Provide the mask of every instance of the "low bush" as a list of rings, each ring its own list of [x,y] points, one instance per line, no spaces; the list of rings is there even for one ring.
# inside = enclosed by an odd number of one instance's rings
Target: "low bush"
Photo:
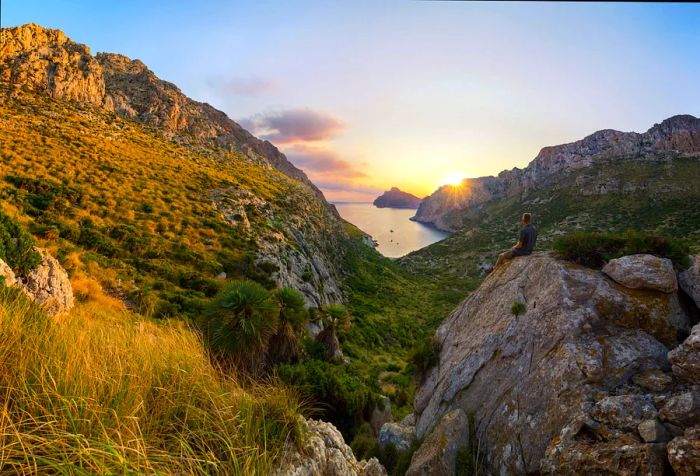
[[[232,281],[221,290],[211,302],[203,317],[202,325],[206,339],[213,350],[243,368],[254,369],[261,364],[268,340],[276,329],[279,309],[271,293],[254,281]]]
[[[598,232],[577,232],[557,238],[552,245],[554,249],[560,257],[594,269],[600,269],[607,261],[627,255],[640,254],[650,254],[671,259],[677,268],[684,269],[690,265],[689,257],[690,251],[689,246],[682,240],[632,230],[621,234]]]
[[[417,375],[422,377],[431,368],[437,364],[439,360],[440,350],[440,343],[432,335],[418,344],[410,356],[409,361]]]
[[[517,317],[518,316],[526,312],[526,305],[521,301],[515,301],[512,306],[511,309],[512,314]]]
[[[38,253],[34,249],[35,242],[31,235],[25,231],[17,222],[3,212],[0,212],[0,258],[4,261],[17,273],[21,275],[25,275],[39,264],[41,259]]]

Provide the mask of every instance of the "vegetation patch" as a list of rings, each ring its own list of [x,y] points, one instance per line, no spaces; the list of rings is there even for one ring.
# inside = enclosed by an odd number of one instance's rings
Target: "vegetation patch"
[[[687,243],[683,240],[665,237],[650,233],[629,230],[620,234],[607,232],[576,232],[558,238],[553,242],[553,247],[560,257],[588,267],[598,269],[602,268],[607,261],[627,255],[640,254],[650,254],[670,259],[678,269],[686,269],[690,264],[690,249]]]

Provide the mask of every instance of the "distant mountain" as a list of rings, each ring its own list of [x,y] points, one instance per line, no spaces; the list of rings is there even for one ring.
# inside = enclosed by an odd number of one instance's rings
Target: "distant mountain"
[[[582,172],[598,165],[630,162],[645,166],[651,163],[663,163],[673,159],[700,155],[700,119],[690,115],[677,115],[663,121],[643,133],[602,130],[573,143],[543,148],[536,158],[524,169],[515,168],[509,171],[503,171],[496,177],[491,176],[465,180],[461,186],[446,185],[424,199],[415,216],[415,220],[433,225],[445,230],[454,231],[462,226],[464,217],[476,211],[492,200],[499,200],[524,194],[551,186],[573,174],[582,175],[576,185],[586,193],[608,194],[620,192],[625,193],[624,179],[611,182],[609,177],[585,177]]]
[[[686,239],[699,250],[700,234],[700,130],[700,119],[689,115],[673,116],[654,126],[645,133],[627,133],[603,130],[574,143],[545,148],[525,169],[506,170],[495,177],[466,179],[460,187],[444,186],[425,199],[417,211],[415,219],[453,232],[447,239],[410,254],[399,260],[416,272],[441,275],[449,280],[466,276],[478,277],[499,252],[512,245],[517,239],[518,225],[522,212],[531,212],[539,230],[537,249],[548,249],[557,236],[581,230],[618,232],[633,229]]]
[[[384,192],[381,196],[374,200],[373,205],[379,208],[391,208],[414,209],[418,208],[421,202],[421,199],[409,193],[402,191],[396,187],[392,187],[389,191]]]

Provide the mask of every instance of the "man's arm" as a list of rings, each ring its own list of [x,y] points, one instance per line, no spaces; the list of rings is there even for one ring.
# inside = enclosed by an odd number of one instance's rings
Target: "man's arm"
[[[513,247],[513,249],[520,249],[524,246],[523,245],[522,241],[519,240]]]

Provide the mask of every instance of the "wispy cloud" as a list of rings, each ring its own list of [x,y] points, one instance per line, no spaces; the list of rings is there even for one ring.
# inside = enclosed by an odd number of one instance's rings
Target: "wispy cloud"
[[[334,138],[345,129],[345,124],[340,120],[328,114],[307,109],[290,109],[286,110],[258,114],[241,120],[241,125],[256,135],[277,144],[289,144],[293,143],[323,141]]]
[[[209,84],[213,89],[226,94],[232,94],[244,97],[257,97],[272,92],[277,88],[277,84],[271,80],[256,76],[245,76],[247,77],[215,78],[209,79]]]
[[[285,149],[286,154],[293,163],[316,176],[323,176],[325,175],[336,176],[347,179],[354,179],[368,177],[365,173],[356,169],[356,166],[348,161],[341,158],[337,152],[323,147],[316,147],[305,145],[296,145]]]

